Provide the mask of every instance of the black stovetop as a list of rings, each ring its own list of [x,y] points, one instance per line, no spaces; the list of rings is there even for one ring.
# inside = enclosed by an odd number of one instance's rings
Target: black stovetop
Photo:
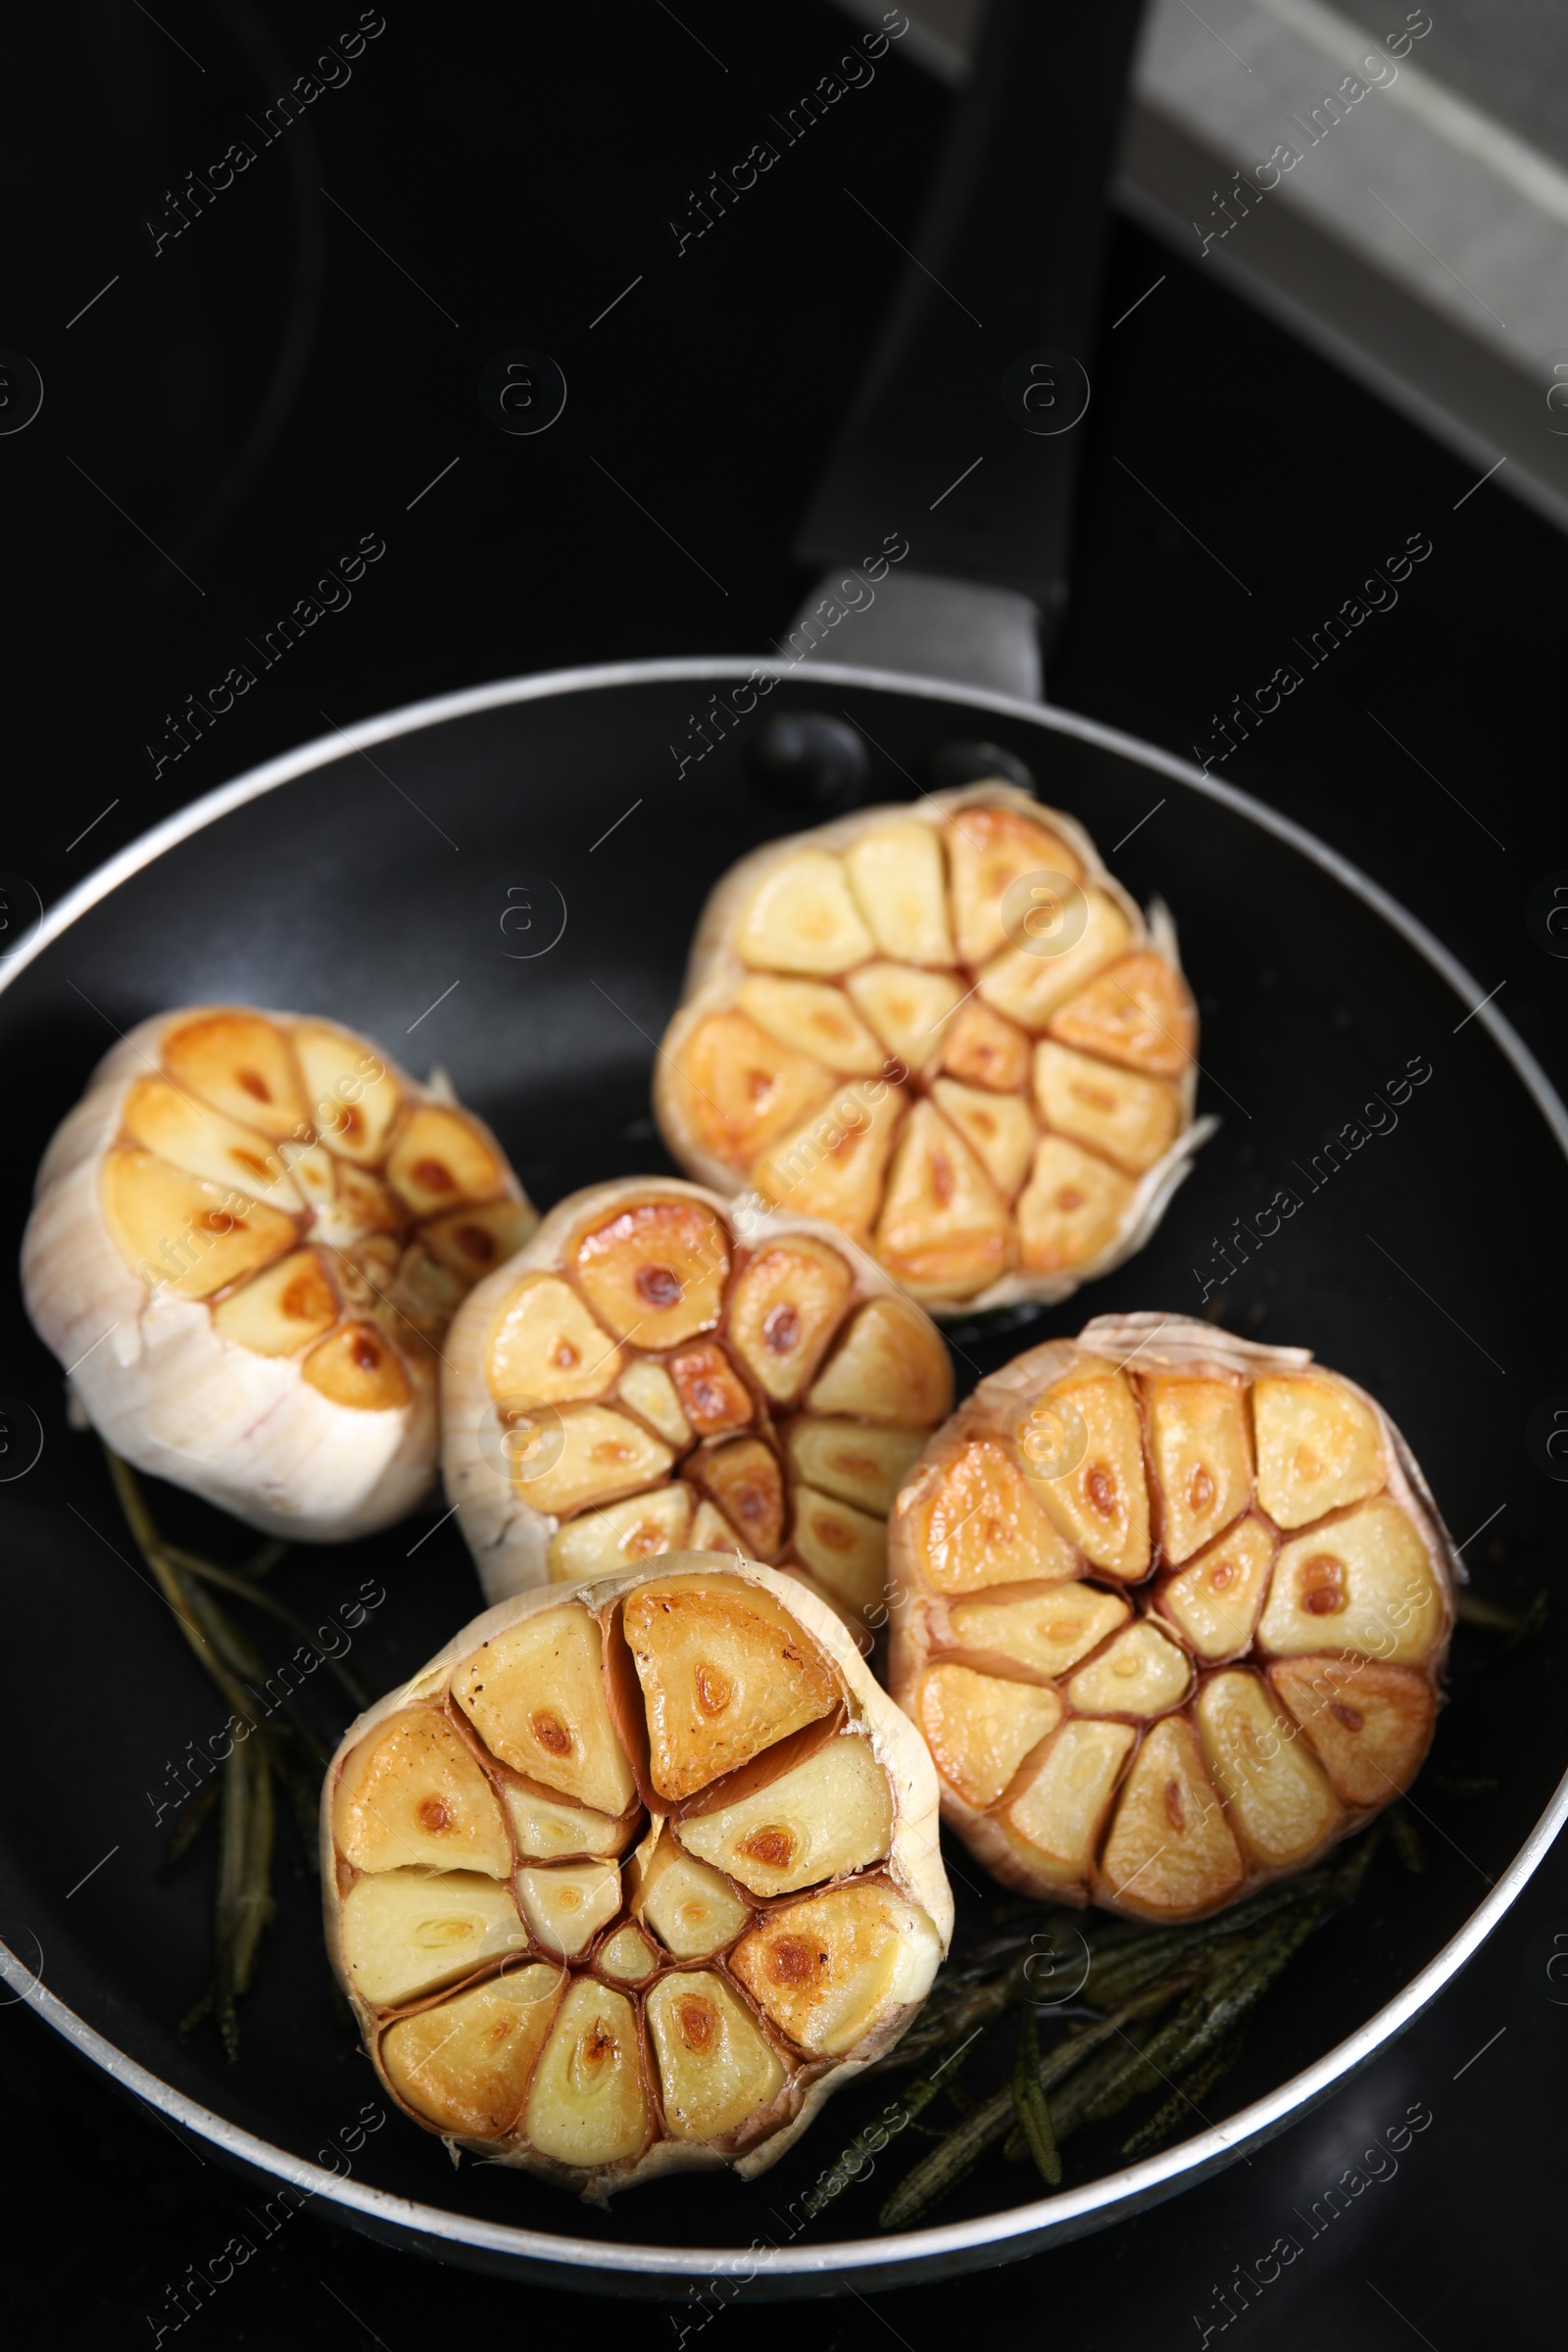
[[[12,123],[0,147],[10,249],[0,341],[41,371],[45,403],[25,434],[0,438],[5,529],[7,805],[0,864],[51,900],[162,814],[275,751],[384,707],[516,671],[620,657],[761,650],[801,589],[784,551],[901,260],[846,191],[906,241],[948,100],[896,50],[702,236],[683,239],[703,189],[845,46],[845,19],[813,0],[743,12],[710,0],[610,0],[596,9],[366,10],[243,0],[84,0],[68,18],[38,10],[9,32]],[[1088,418],[1073,609],[1051,682],[1053,699],[1189,754],[1213,748],[1223,714],[1412,534],[1433,544],[1417,573],[1220,771],[1336,844],[1425,919],[1501,1003],[1560,1087],[1568,1083],[1568,970],[1541,926],[1538,886],[1568,865],[1556,719],[1568,546],[1501,491],[1230,298],[1207,271],[1117,224]],[[1428,2015],[1347,2090],[1250,2161],[1136,2222],[1007,2271],[832,2307],[616,2314],[652,2333],[730,2332],[946,2345],[978,2319],[997,2342],[1110,2348],[1226,2344],[1467,2347],[1553,2342],[1568,2012],[1545,1972],[1553,1932],[1568,1939],[1568,1843],[1560,1843],[1494,1937]],[[172,2319],[166,2290],[240,2228],[242,2184],[85,2065],[15,2002],[2,2010],[6,2317],[79,2340],[145,2341]],[[603,2308],[417,2262],[308,2218],[273,2239],[186,2327],[211,2342],[404,2347],[463,2329],[603,2328]],[[520,346],[552,353],[570,386],[561,422],[538,440],[498,433],[475,397],[484,363]],[[246,652],[302,599],[320,614],[271,666]],[[368,536],[386,552],[349,590],[342,564]],[[258,681],[226,710],[213,691],[238,663]],[[308,74],[315,93],[287,123],[276,98]],[[1561,1265],[1562,1236],[1541,1236],[1544,1290]]]

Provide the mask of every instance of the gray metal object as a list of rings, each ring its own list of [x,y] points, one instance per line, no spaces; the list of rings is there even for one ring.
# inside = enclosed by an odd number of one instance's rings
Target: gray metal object
[[[1434,11],[1386,0],[1152,0],[1135,71],[1115,194],[1130,216],[1343,368],[1561,529],[1568,527],[1568,418],[1549,403],[1553,363],[1568,354],[1568,14],[1540,0],[1455,0]],[[982,11],[980,0],[910,0],[906,55],[951,84],[963,82]],[[855,19],[881,22],[876,0],[840,0]]]
[[[32,1961],[0,1943],[0,1973],[18,1998],[126,2089],[234,2164],[286,2181],[304,2197],[321,2196],[365,2233],[481,2269],[548,2278],[554,2286],[668,2297],[686,2280],[749,2279],[760,2297],[787,2299],[912,2282],[980,2269],[1087,2234],[1193,2186],[1290,2126],[1345,2083],[1409,2026],[1448,1984],[1517,1899],[1568,1817],[1566,1778],[1516,1854],[1458,1933],[1397,1995],[1320,2060],[1224,2123],[1146,2161],[1050,2198],[953,2224],[883,2237],[776,2248],[654,2246],[505,2227],[398,2196],[297,2158],[181,2092],[125,2055],[48,1989],[42,1951]],[[823,663],[811,672],[824,686],[943,702],[958,692],[971,708],[1132,760],[1166,784],[1222,805],[1351,891],[1441,977],[1504,1056],[1568,1160],[1568,1110],[1512,1026],[1436,937],[1351,863],[1289,819],[1193,765],[1092,720],[1024,700],[889,669]],[[178,812],[117,855],[48,913],[35,937],[0,970],[0,991],[95,906],[176,845],[277,787],[353,754],[466,715],[529,702],[670,681],[711,686],[762,673],[798,677],[800,665],[726,660],[672,661],[563,670],[437,698],[347,727],[268,762]]]

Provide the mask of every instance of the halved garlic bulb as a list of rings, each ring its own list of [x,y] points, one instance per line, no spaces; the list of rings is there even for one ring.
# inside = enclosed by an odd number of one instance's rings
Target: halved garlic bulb
[[[749,2179],[775,2162],[841,2082],[894,2044],[926,1995],[953,1930],[953,1904],[939,1855],[937,1780],[919,1736],[872,1680],[831,1609],[796,1583],[748,1561],[683,1553],[588,1585],[543,1588],[492,1608],[345,1735],[322,1788],[321,1868],[328,1951],[383,2082],[405,2112],[446,2140],[596,2197],[670,2170],[729,2163]],[[546,1861],[533,1831],[541,1820],[559,1834]]]
[[[1056,1301],[1145,1245],[1212,1122],[1195,1120],[1197,1019],[1168,912],[1156,905],[1147,921],[1075,820],[998,781],[869,809],[754,852],[719,882],[702,916],[681,1004],[662,1043],[654,1100],[663,1141],[686,1171],[728,1195],[748,1185],[771,1204],[831,1221],[868,1250],[897,1282],[940,1317],[1027,1299]]]
[[[454,1308],[476,1279],[510,1256],[538,1221],[493,1136],[475,1117],[410,1078],[367,1039],[324,1019],[225,1005],[182,1008],[140,1023],[106,1056],[45,1153],[23,1250],[23,1285],[32,1323],[68,1370],[74,1398],[111,1446],[138,1467],[197,1492],[257,1528],[301,1541],[354,1538],[393,1522],[426,1497],[436,1472],[438,1405],[434,1363]]]
[[[1453,1613],[1454,1550],[1409,1449],[1374,1398],[1301,1350],[1261,1348],[1186,1317],[1137,1314],[1096,1319],[1078,1337],[1030,1349],[985,1380],[931,1444],[899,1494],[889,1532],[894,1599],[889,1687],[925,1735],[943,1784],[943,1814],[1004,1883],[1033,1894],[1166,1921],[1215,1912],[1267,1879],[1299,1871],[1396,1796],[1414,1779],[1432,1739]]]
[[[691,1549],[731,1550],[786,1569],[815,1586],[851,1623],[878,1622],[885,1578],[886,1517],[901,1479],[952,1402],[951,1361],[936,1328],[860,1250],[818,1222],[747,1210],[681,1180],[623,1180],[584,1190],[556,1206],[518,1255],[476,1287],[455,1318],[445,1350],[442,1396],[444,1478],[491,1601],[550,1580],[569,1584],[621,1571],[654,1554]]]

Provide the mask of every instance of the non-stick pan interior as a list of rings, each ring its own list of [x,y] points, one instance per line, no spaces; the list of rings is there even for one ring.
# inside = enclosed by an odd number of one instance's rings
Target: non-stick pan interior
[[[496,1128],[541,1208],[590,1179],[668,1167],[649,1118],[649,1078],[705,893],[736,855],[806,820],[758,782],[750,755],[768,711],[810,708],[848,714],[868,738],[871,800],[911,798],[942,743],[984,735],[1028,762],[1043,798],[1076,812],[1134,892],[1169,903],[1203,1017],[1201,1104],[1223,1120],[1149,1249],[1102,1285],[1019,1326],[958,1331],[959,1390],[1023,1347],[1113,1307],[1212,1313],[1245,1335],[1305,1347],[1375,1391],[1404,1429],[1457,1539],[1491,1522],[1468,1555],[1482,1592],[1510,1603],[1548,1584],[1562,1497],[1526,1452],[1528,1410],[1559,1385],[1542,1269],[1568,1203],[1568,1171],[1545,1121],[1489,1031],[1416,948],[1350,887],[1241,811],[1123,754],[1024,715],[830,680],[785,682],[739,726],[693,732],[718,682],[655,676],[517,701],[400,734],[277,785],[170,849],[82,914],[0,997],[7,1148],[0,1159],[3,1230],[20,1235],[42,1147],[116,1032],[167,1004],[227,999],[334,1014],[378,1038],[420,1074],[436,1062]],[[4,1293],[4,1388],[40,1413],[47,1437],[37,1468],[0,1491],[9,1672],[0,1724],[0,1932],[73,2009],[154,2074],[259,2137],[311,2160],[384,2106],[324,1968],[314,1882],[285,1836],[278,1907],[232,2068],[209,2030],[177,2030],[206,1974],[211,1854],[162,1868],[182,1754],[221,1728],[222,1708],[132,1557],[92,1440],[67,1430],[58,1370],[29,1333],[13,1279]],[[1415,1878],[1381,1858],[1357,1906],[1319,1935],[1276,1989],[1204,2120],[1218,2123],[1327,2052],[1399,1991],[1478,1907],[1546,1803],[1568,1761],[1551,1627],[1497,1664],[1456,1676],[1434,1762],[1452,1777],[1496,1779],[1495,1794],[1461,1797],[1417,1785],[1429,1867]],[[432,2208],[606,2243],[737,2245],[794,2234],[787,2210],[887,2094],[874,2084],[849,2089],[775,2171],[750,2186],[723,2175],[640,2188],[604,2214],[499,2167],[449,2163],[438,2142],[390,2114],[354,2155],[354,2177]],[[298,1554],[279,1590],[315,1623],[373,1592],[354,1661],[375,1689],[408,1674],[479,1606],[478,1589],[457,1531],[431,1514],[375,1542]],[[1030,2167],[984,2166],[939,2217],[956,2222],[1033,2199]],[[843,2195],[800,2242],[871,2234],[894,2150],[871,2186]],[[1001,1894],[955,1849],[961,1936],[981,1935]],[[1072,2179],[1117,2170],[1115,2125],[1074,2143]],[[211,1514],[159,1490],[168,1521],[225,1540]],[[1281,1190],[1300,1204],[1267,1241],[1245,1232]]]

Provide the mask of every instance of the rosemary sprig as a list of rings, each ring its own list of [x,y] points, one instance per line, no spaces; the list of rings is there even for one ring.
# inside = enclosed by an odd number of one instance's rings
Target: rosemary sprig
[[[884,2229],[904,2228],[959,2184],[990,2148],[1006,2135],[1015,2115],[1011,2082],[991,2097],[976,2104],[951,2132],[902,2181],[883,2206],[880,2217]],[[1155,2014],[1185,1989],[1190,1979],[1180,1978],[1140,1991],[1098,2023],[1079,2027],[1041,2061],[1037,2078],[1042,2093],[1049,2093],[1087,2058]],[[1066,2134],[1060,2108],[1053,2115],[1056,2143]]]
[[[1264,1888],[1230,1912],[1184,1928],[1151,1931],[1120,1923],[1088,1923],[1082,1932],[1091,1950],[1084,1996],[1108,2013],[1091,2023],[1077,2023],[1043,2059],[1038,2055],[1038,1984],[1024,1973],[1032,1944],[1022,1927],[972,1955],[936,1988],[939,2033],[957,2016],[972,2016],[979,1992],[1023,2006],[1025,2013],[1011,2078],[1005,2086],[975,2104],[886,2199],[880,2217],[884,2229],[906,2228],[952,2192],[999,2140],[1010,2158],[1032,2156],[1050,2186],[1060,2183],[1060,2146],[1077,2129],[1109,2119],[1138,2098],[1165,2089],[1170,2095],[1123,2150],[1143,2155],[1168,2138],[1236,2059],[1250,2015],[1310,1934],[1356,1895],[1380,1838],[1376,1824],[1337,1862]],[[989,1985],[978,1980],[986,1964],[994,1970]]]
[[[1171,1973],[1192,1955],[1209,1952],[1217,1936],[1236,1937],[1336,1882],[1333,1870],[1323,1866],[1297,1879],[1273,1883],[1217,1918],[1161,1931],[1122,1921],[1089,1920],[1080,1931],[1090,1947],[1089,1971],[1080,1984],[1081,1956],[1049,1969],[1040,1967],[1035,1937],[1062,1920],[1061,1907],[1037,1903],[1008,1903],[1004,1915],[1016,1923],[1004,1934],[944,1967],[917,2022],[901,2042],[867,2072],[895,2072],[922,2063],[1000,2016],[1022,1998],[1055,2006],[1053,1995],[1074,1995],[1098,2010],[1110,2007],[1143,1985]]]
[[[232,2060],[238,2045],[237,2000],[253,1979],[261,1937],[274,1910],[270,1883],[274,1828],[272,1777],[265,1747],[247,1741],[235,1747],[224,1770],[219,1878],[215,1908],[215,1969],[212,1986],[182,2022],[188,2029],[212,2011],[225,2047]]]
[[[219,1859],[214,1907],[212,1979],[206,1991],[180,2022],[184,2032],[211,2015],[231,2062],[238,2054],[238,2002],[254,1981],[263,1935],[273,1913],[271,1883],[278,1793],[288,1808],[310,1866],[316,1868],[318,1792],[328,1750],[290,1694],[263,1722],[260,1696],[268,1671],[255,1646],[216,1596],[230,1593],[289,1629],[327,1664],[358,1708],[370,1702],[359,1680],[321,1646],[303,1620],[260,1586],[290,1548],[272,1541],[261,1546],[242,1570],[224,1567],[163,1539],[131,1466],[105,1446],[110,1475],[136,1546],[198,1660],[246,1733],[232,1740],[220,1776],[196,1795],[169,1838],[165,1860],[171,1867],[184,1855],[215,1811],[219,1822]]]
[[[1084,2122],[1106,2121],[1134,2099],[1169,2084],[1173,2074],[1194,2066],[1244,2022],[1300,1944],[1319,1923],[1322,1905],[1310,1900],[1258,1936],[1217,1953],[1205,1978],[1193,1987],[1179,2007],[1140,2050],[1128,2054],[1085,2111]]]
[[[805,2214],[813,2218],[858,2179],[895,2133],[910,2126],[945,2086],[943,2078],[962,2056],[976,2035],[956,2047],[933,2072],[905,2087],[874,2122],[858,2132],[831,2169],[819,2178],[801,2202]]]
[[[371,1703],[372,1695],[340,1658],[325,1648],[304,1619],[256,1585],[253,1572],[227,1569],[173,1545],[164,1545],[166,1556],[177,1569],[207,1584],[234,1594],[292,1630],[330,1671],[350,1699],[362,1711]],[[281,1553],[287,1546],[270,1547]]]

